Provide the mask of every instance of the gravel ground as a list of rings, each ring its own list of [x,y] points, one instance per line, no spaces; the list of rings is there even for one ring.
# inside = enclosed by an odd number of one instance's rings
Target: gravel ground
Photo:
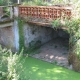
[[[68,56],[68,46],[69,48],[68,43],[69,43],[67,39],[58,38],[54,39],[41,46],[41,47],[32,54],[29,55],[35,58],[39,58],[38,59],[42,60],[55,64],[68,68],[68,58],[67,60]]]

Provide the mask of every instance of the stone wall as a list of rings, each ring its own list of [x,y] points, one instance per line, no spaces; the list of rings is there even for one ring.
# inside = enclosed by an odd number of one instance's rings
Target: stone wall
[[[14,50],[14,34],[13,29],[10,25],[9,27],[1,28],[0,29],[0,44],[4,47],[6,47],[10,49]]]
[[[36,46],[37,44],[36,43],[40,42],[38,43],[43,44],[53,39],[54,38],[60,37],[63,38],[69,38],[69,33],[68,35],[65,31],[61,30],[63,29],[55,30],[54,29],[50,27],[46,27],[34,25],[25,23],[24,26],[23,30],[24,28],[24,36],[25,40],[24,38],[25,42],[25,46],[28,47],[32,45],[32,46]]]
[[[54,38],[60,37],[63,38],[69,38],[69,35],[64,31],[60,29],[59,30],[55,30],[49,26],[49,27],[44,26],[46,27],[34,25],[26,23],[24,23],[22,27],[23,27],[23,29],[24,35],[23,33],[24,37],[24,43],[26,44],[24,44],[26,48],[35,47],[35,46],[39,46],[53,39]],[[4,48],[4,46],[13,50],[14,51],[18,51],[19,49],[19,31],[17,19],[16,21],[15,19],[12,26],[0,27],[0,43]]]
[[[43,44],[47,42],[53,38],[53,29],[46,27],[38,26],[30,24],[27,24],[27,22],[24,26],[24,34],[25,40],[24,38],[25,42],[25,46],[28,47],[31,45],[35,45],[36,47],[35,43],[36,45],[36,42],[41,42],[39,43]]]
[[[0,43],[2,46],[7,48],[10,49],[15,52],[19,50],[19,40],[18,27],[18,23],[15,19],[14,22],[5,23],[4,24],[0,24]],[[11,23],[11,25],[9,24]],[[2,27],[1,28],[1,26],[2,26]]]

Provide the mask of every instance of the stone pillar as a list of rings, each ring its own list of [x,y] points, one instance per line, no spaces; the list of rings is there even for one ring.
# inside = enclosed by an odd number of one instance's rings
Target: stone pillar
[[[13,28],[14,34],[14,42],[16,51],[20,50],[19,49],[19,34],[18,25],[18,21],[16,20],[14,20]]]
[[[18,7],[19,6],[15,6],[14,9],[14,17],[18,17],[19,12]]]

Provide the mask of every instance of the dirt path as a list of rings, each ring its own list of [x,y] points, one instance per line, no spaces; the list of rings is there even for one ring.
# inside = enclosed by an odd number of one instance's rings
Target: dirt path
[[[48,62],[62,66],[66,67],[67,69],[68,65],[68,58],[67,60],[68,56],[68,40],[63,39],[59,38],[55,39],[54,39],[45,44],[38,49],[34,54],[30,54],[31,57],[32,55],[32,57],[40,59]]]

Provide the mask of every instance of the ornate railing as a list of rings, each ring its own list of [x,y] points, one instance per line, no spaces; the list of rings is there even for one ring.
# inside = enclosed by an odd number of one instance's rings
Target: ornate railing
[[[66,18],[64,17],[70,18],[71,16],[71,8],[69,7],[65,7],[51,6],[19,6],[19,15],[22,16],[29,16],[37,18],[49,19],[53,19],[54,20],[58,18],[62,19],[60,18]]]

